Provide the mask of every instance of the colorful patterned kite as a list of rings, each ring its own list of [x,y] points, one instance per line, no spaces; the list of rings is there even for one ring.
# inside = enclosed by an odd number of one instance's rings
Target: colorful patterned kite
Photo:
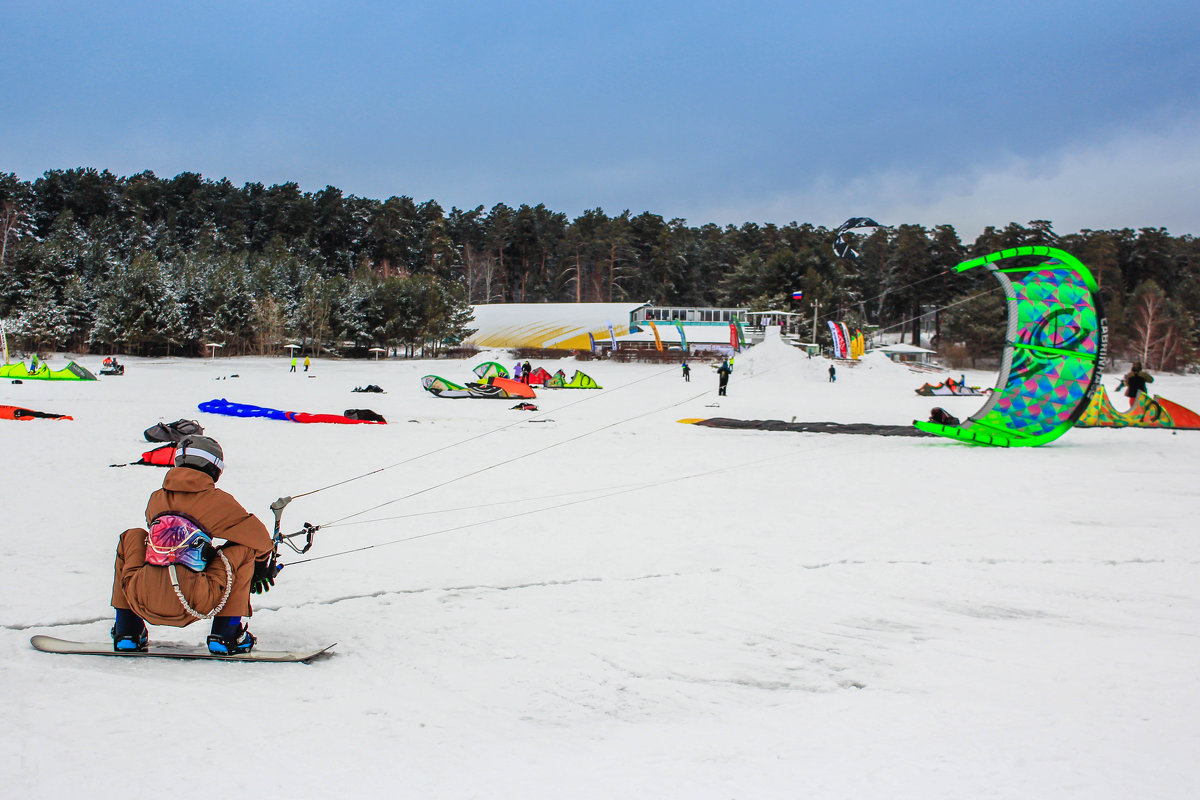
[[[998,446],[1037,446],[1057,439],[1080,419],[1099,383],[1107,345],[1107,328],[1093,275],[1078,259],[1063,251],[1039,245],[1005,250],[958,264],[958,273],[981,265],[987,268],[1003,287],[1009,312],[1001,366],[995,390],[981,409],[957,426],[921,421],[914,422],[917,428],[969,443]],[[1000,262],[1027,256],[1049,257],[1040,263],[1028,266],[1011,262],[1001,268]]]

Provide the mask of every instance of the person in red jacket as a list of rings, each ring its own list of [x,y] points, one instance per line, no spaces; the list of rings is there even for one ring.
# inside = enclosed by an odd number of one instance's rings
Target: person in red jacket
[[[208,436],[187,436],[176,446],[174,466],[164,477],[163,487],[150,496],[145,515],[149,530],[135,527],[122,533],[117,547],[112,602],[117,617],[112,632],[115,650],[145,651],[148,644],[147,623],[181,628],[199,620],[213,620],[207,646],[213,654],[249,653],[256,641],[242,618],[251,616],[250,594],[269,591],[278,570],[273,543],[265,525],[241,506],[232,496],[214,486],[225,468],[221,446]]]

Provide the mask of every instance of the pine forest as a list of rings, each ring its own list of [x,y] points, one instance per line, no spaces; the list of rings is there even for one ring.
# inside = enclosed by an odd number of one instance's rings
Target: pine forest
[[[225,355],[277,353],[286,342],[304,342],[308,351],[353,356],[381,346],[405,355],[437,355],[470,334],[470,305],[486,303],[590,302],[652,302],[658,305],[810,310],[867,331],[893,331],[959,360],[998,352],[1004,335],[1004,305],[995,282],[981,270],[955,275],[950,268],[967,258],[1021,245],[1053,245],[1082,259],[1100,283],[1110,330],[1110,357],[1142,360],[1150,369],[1181,370],[1197,363],[1197,317],[1200,312],[1200,242],[1159,228],[1089,230],[1058,236],[1047,219],[986,228],[973,242],[963,242],[950,224],[931,228],[881,219],[885,226],[854,236],[858,260],[835,258],[832,229],[808,223],[693,226],[652,213],[586,211],[574,219],[541,205],[444,210],[437,202],[394,196],[380,200],[347,195],[333,186],[309,194],[294,183],[236,185],[187,172],[165,180],[148,171],[125,178],[88,168],[49,171],[32,182],[0,172],[0,312],[11,343],[26,350],[201,355],[209,342],[222,343]],[[936,319],[936,334],[921,341],[919,319]],[[872,209],[830,209],[832,220]],[[805,294],[801,305],[791,301],[797,289]]]

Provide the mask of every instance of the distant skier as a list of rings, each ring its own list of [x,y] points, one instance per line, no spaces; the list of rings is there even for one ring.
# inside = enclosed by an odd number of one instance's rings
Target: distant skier
[[[177,444],[173,468],[165,475],[162,489],[152,493],[145,512],[149,529],[131,528],[122,533],[117,549],[112,601],[116,616],[112,634],[115,651],[144,651],[148,645],[147,623],[181,628],[201,619],[213,619],[207,647],[212,654],[249,653],[256,641],[241,618],[251,616],[250,594],[269,591],[278,570],[273,557],[275,547],[265,526],[230,495],[214,486],[224,468],[222,447],[210,437],[192,435]],[[220,547],[213,547],[213,539],[226,540]]]
[[[836,371],[835,366],[831,364],[828,369],[829,377],[828,381],[832,383],[832,382],[836,382]]]
[[[725,396],[729,377],[732,371],[728,361],[723,361],[717,370],[719,381],[719,388],[718,392],[719,396]]]
[[[310,358],[306,356],[303,363],[305,373],[308,372],[311,363]]]
[[[297,363],[297,359],[293,356],[291,360],[290,369],[292,373],[296,372]]]
[[[682,374],[685,382],[690,382],[690,376],[691,370],[689,365],[684,361],[682,364]]]

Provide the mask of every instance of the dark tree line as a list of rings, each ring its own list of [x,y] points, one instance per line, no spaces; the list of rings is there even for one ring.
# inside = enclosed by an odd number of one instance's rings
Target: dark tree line
[[[964,244],[952,226],[897,225],[853,238],[862,256],[854,263],[834,258],[831,230],[805,223],[692,226],[651,213],[587,211],[573,220],[542,205],[463,210],[401,196],[381,200],[347,196],[333,186],[308,194],[295,184],[238,186],[187,172],[165,180],[149,172],[123,177],[92,169],[54,170],[31,182],[0,172],[0,315],[28,347],[198,353],[209,340],[223,343],[234,352],[274,352],[285,340],[302,339],[314,346],[403,347],[410,352],[452,344],[468,333],[470,303],[648,301],[662,305],[790,308],[792,290],[804,289],[806,311],[818,302],[822,317],[920,335],[917,319],[934,309],[941,344],[975,351],[999,346],[1004,310],[986,275],[953,275],[948,269],[965,258],[1019,245],[1049,244],[1071,252],[1091,267],[1104,289],[1114,353],[1141,358],[1154,368],[1173,368],[1195,361],[1197,333],[1192,322],[1200,308],[1200,246],[1192,236],[1177,237],[1160,228],[1091,231],[1057,237],[1046,220],[987,229],[972,243]]]

